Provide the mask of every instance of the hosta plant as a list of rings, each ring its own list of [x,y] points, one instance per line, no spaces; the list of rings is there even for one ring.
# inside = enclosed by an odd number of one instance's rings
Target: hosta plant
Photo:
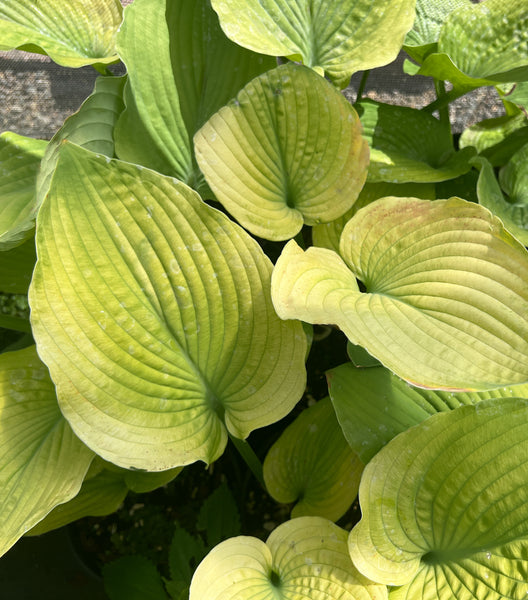
[[[4,554],[22,536],[40,534],[87,516],[114,512],[129,492],[146,493],[168,483],[194,463],[213,465],[233,445],[268,495],[291,510],[291,518],[260,539],[244,528],[244,518],[206,540],[178,525],[171,552],[173,571],[167,580],[139,556],[104,569],[112,598],[133,597],[150,577],[149,598],[335,600],[492,600],[525,598],[528,593],[528,237],[528,10],[525,0],[386,0],[260,0],[136,0],[124,10],[118,1],[5,0],[0,7],[0,48],[42,52],[64,67],[91,65],[101,73],[93,92],[48,142],[10,132],[0,134],[0,292],[28,296],[30,317],[0,315],[0,326],[15,331],[0,356],[0,547]],[[433,78],[438,98],[423,109],[384,104],[362,96],[369,70],[391,63],[402,48],[408,55],[405,72]],[[451,133],[449,102],[480,86],[495,86],[505,114],[472,124],[458,137]],[[359,94],[352,105],[341,91],[356,72],[363,71]],[[330,335],[337,360],[321,357],[323,336]],[[347,512],[358,496],[361,513]]]

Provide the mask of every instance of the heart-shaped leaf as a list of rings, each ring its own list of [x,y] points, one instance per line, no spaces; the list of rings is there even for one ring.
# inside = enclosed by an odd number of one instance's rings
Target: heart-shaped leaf
[[[9,50],[14,48],[45,53],[58,64],[67,67],[79,67],[96,63],[109,63],[117,60],[115,48],[115,37],[122,18],[122,8],[120,0],[32,0],[3,0],[0,6],[0,50]]]
[[[528,492],[526,486],[528,471],[528,399],[500,398],[481,402],[475,406],[464,406],[453,411],[436,415],[395,438],[372,459],[365,469],[360,488],[361,520],[350,534],[349,548],[355,567],[373,580],[400,587],[391,591],[390,600],[410,600],[416,598],[424,600],[479,600],[489,598],[520,600],[528,595]]]
[[[246,85],[233,102],[218,111],[195,135],[195,147],[198,163],[216,197],[239,222],[254,234],[269,240],[283,240],[295,236],[305,223],[310,224],[332,221],[346,212],[355,201],[365,180],[368,160],[368,147],[361,135],[361,125],[354,109],[332,85],[308,68],[289,63],[263,74]]]
[[[192,581],[189,600],[218,600],[222,599],[245,600],[354,600],[382,600],[387,598],[387,588],[373,583],[360,575],[353,566],[347,552],[347,533],[332,522],[319,517],[301,517],[282,524],[272,532],[266,543],[256,538],[243,536],[232,538],[215,547],[198,566]]]
[[[368,182],[384,181],[396,183],[413,182],[437,182],[455,178],[470,170],[469,160],[475,153],[474,149],[466,148],[459,152],[455,152],[450,132],[440,121],[429,114],[413,108],[378,103],[370,100],[365,100],[355,105],[364,128],[364,135],[370,145],[370,163],[368,173]]]
[[[359,211],[347,224],[341,237],[340,251],[344,261],[334,252],[320,248],[310,248],[304,253],[292,240],[287,244],[275,267],[272,280],[272,297],[277,312],[283,318],[297,318],[312,323],[336,323],[353,343],[359,344],[397,375],[421,387],[453,390],[484,390],[528,381],[528,252],[504,228],[501,222],[481,206],[456,198],[432,201],[389,197],[375,201]],[[356,277],[363,282],[367,293],[359,292]]]
[[[389,3],[373,3],[354,0],[334,0],[330,6],[323,0],[212,0],[213,7],[218,13],[222,27],[228,36],[240,45],[265,54],[284,56],[293,55],[301,59],[305,65],[327,75],[341,88],[346,87],[352,74],[358,71],[386,65],[395,59],[414,20],[414,0],[393,0]]]
[[[39,207],[48,191],[58,158],[58,153],[63,141],[67,140],[90,151],[102,154],[111,158],[115,157],[114,146],[114,129],[118,118],[124,108],[123,91],[126,77],[100,77],[96,80],[93,92],[83,103],[77,112],[70,116],[59,130],[53,137],[46,150],[37,179],[37,192]]]
[[[276,443],[270,448],[263,465],[264,479],[270,495],[279,502],[286,503],[297,502],[292,511],[292,517],[311,516],[318,516],[337,521],[348,509],[356,497],[363,465],[356,454],[352,451],[344,438],[329,398],[325,398],[302,412],[291,425],[285,429]]]
[[[23,350],[5,353],[0,357],[0,555],[4,554],[16,541],[42,519],[56,506],[68,501],[77,494],[94,455],[74,434],[59,410],[54,387],[47,370],[36,354],[35,345]]]
[[[452,410],[462,405],[474,404],[490,398],[509,397],[528,397],[528,384],[502,388],[481,392],[448,392],[428,390],[412,387],[385,368],[380,366],[367,369],[356,368],[350,364],[344,364],[327,372],[329,392],[338,420],[348,444],[366,464],[381,448],[398,434],[421,422],[433,414]]]
[[[36,211],[35,184],[39,167],[47,145],[46,141],[29,138],[10,132],[0,134],[0,250],[9,250],[21,244],[33,235],[34,224]]]
[[[196,193],[182,183],[137,166],[99,156],[70,144],[64,144],[48,195],[39,212],[37,231],[38,260],[30,290],[32,328],[41,354],[53,375],[62,411],[78,435],[104,458],[118,465],[156,471],[201,460],[208,463],[221,456],[227,440],[227,430],[236,437],[245,438],[254,429],[277,421],[291,410],[304,391],[306,338],[299,323],[284,323],[275,315],[270,296],[271,264],[256,242],[224,215],[203,203]]]
[[[192,140],[194,134],[213,113],[226,103],[252,78],[275,65],[275,61],[241,48],[227,39],[220,28],[217,17],[207,0],[180,0],[174,3],[163,0],[137,0],[125,10],[125,18],[118,37],[119,55],[126,65],[129,78],[125,98],[127,107],[116,129],[117,156],[124,160],[144,165],[167,175],[173,175],[201,192],[207,189],[194,160]]]

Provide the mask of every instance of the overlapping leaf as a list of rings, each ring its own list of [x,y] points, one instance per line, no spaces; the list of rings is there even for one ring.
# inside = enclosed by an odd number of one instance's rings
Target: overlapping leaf
[[[437,182],[455,178],[470,170],[469,160],[476,152],[468,147],[459,152],[455,152],[450,132],[439,120],[428,114],[416,109],[379,103],[369,100],[364,100],[356,105],[364,130],[364,135],[370,145],[370,163],[368,173],[368,182],[382,181],[395,183],[414,182]]]
[[[35,345],[23,350],[0,355],[0,554],[4,554],[17,540],[42,519],[56,506],[69,500],[77,494],[94,455],[74,434],[59,410],[54,387],[47,370],[36,354]]]
[[[190,600],[218,600],[228,598],[234,600],[348,600],[383,600],[387,598],[387,587],[373,583],[360,575],[352,565],[347,551],[346,532],[331,522],[319,517],[301,517],[282,524],[272,532],[266,543],[256,538],[243,536],[232,538],[215,547],[200,564],[195,572],[190,589]]]
[[[122,7],[119,0],[36,0],[3,0],[0,6],[0,50],[9,50],[15,48],[48,54],[54,61],[63,66],[76,67],[97,63],[109,63],[117,60],[115,48],[115,37],[122,18]]]
[[[127,107],[116,129],[116,145],[118,158],[147,166],[167,175],[173,175],[201,192],[207,189],[194,161],[192,139],[194,134],[209,117],[235,95],[252,78],[275,65],[276,61],[241,48],[226,38],[219,26],[217,17],[207,0],[137,0],[125,10],[125,18],[118,37],[118,48],[120,56],[126,65],[129,78],[125,98]]]
[[[480,600],[484,598],[519,600],[528,594],[528,492],[526,486],[528,471],[528,399],[500,398],[481,402],[475,406],[464,406],[448,413],[436,415],[395,438],[371,460],[365,469],[360,488],[362,519],[350,534],[349,547],[354,564],[362,573],[376,581],[401,587],[391,590],[390,600],[453,600]]]
[[[6,132],[0,135],[0,250],[9,250],[22,243],[33,236],[33,231],[36,212],[35,183],[39,167],[47,145],[46,141],[24,137],[11,132]]]
[[[508,3],[501,0],[488,0],[483,3],[462,6],[451,12],[445,21],[438,39],[438,51],[427,55],[421,67],[417,72],[422,75],[430,75],[439,79],[451,81],[456,88],[462,91],[467,91],[474,88],[504,82],[528,81],[528,9],[525,0],[512,0]]]
[[[313,323],[336,323],[352,342],[365,347],[369,353],[402,378],[422,387],[453,390],[484,390],[528,381],[528,252],[504,228],[501,222],[482,207],[456,198],[432,201],[413,199],[383,198],[363,208],[348,222],[341,237],[340,251],[344,260],[334,252],[320,248],[310,248],[305,253],[292,241],[287,244],[275,267],[272,280],[272,297],[277,312],[283,318],[296,318]],[[356,276],[366,286],[366,293],[359,291]]]
[[[352,451],[344,438],[329,398],[325,398],[302,412],[290,426],[286,428],[277,442],[270,448],[263,465],[264,478],[269,494],[279,502],[288,503],[297,502],[292,510],[292,517],[309,516],[318,516],[337,521],[348,509],[356,497],[363,465],[356,453]]]
[[[218,13],[222,27],[228,36],[240,45],[265,54],[276,55],[293,55],[303,61],[305,65],[325,73],[341,88],[346,87],[352,74],[358,71],[378,67],[389,63],[396,58],[406,34],[412,26],[414,18],[414,0],[399,0],[374,5],[366,0],[336,0],[330,4],[322,0],[310,1],[302,0],[212,0],[213,7]]]
[[[306,339],[300,324],[280,322],[273,309],[269,293],[271,264],[255,241],[222,214],[204,204],[192,190],[180,182],[139,167],[98,156],[70,144],[64,144],[47,199],[40,210],[37,231],[38,261],[30,291],[33,330],[41,354],[53,375],[62,411],[80,437],[102,457],[123,467],[162,470],[200,460],[211,462],[223,452],[228,431],[243,439],[253,430],[277,420],[289,412],[304,391]]]
[[[341,216],[353,205],[365,180],[369,149],[361,134],[361,125],[354,109],[336,89],[310,69],[290,63],[279,67],[251,81],[228,106],[222,107],[195,135],[195,146],[198,163],[216,197],[241,224],[257,236],[272,240],[285,240],[297,234],[304,225],[330,221]]]
[[[383,367],[357,368],[348,363],[328,371],[327,376],[330,396],[341,428],[350,446],[360,457],[366,463],[387,443],[398,434],[421,422],[433,414],[453,410],[462,405],[474,404],[490,398],[511,397],[528,397],[528,385],[526,384],[480,392],[450,392],[427,390],[410,386]]]

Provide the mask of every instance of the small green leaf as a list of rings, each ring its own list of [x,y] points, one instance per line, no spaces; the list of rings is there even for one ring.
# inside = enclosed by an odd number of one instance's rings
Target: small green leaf
[[[334,0],[330,7],[325,0],[310,1],[306,0],[212,0],[212,5],[219,15],[221,25],[226,34],[238,44],[264,54],[288,56],[295,60],[300,60],[320,74],[325,73],[340,88],[346,87],[353,73],[388,64],[396,58],[406,34],[412,26],[414,18],[414,0],[394,0],[374,5],[369,1],[359,0]]]
[[[172,594],[177,590],[180,594],[186,590],[188,599],[188,592],[195,569],[207,553],[206,547],[199,536],[193,536],[184,529],[177,525],[171,543],[169,551],[169,567],[172,584],[169,590]]]
[[[5,353],[0,357],[0,555],[4,554],[17,540],[39,522],[56,506],[68,501],[77,494],[94,455],[74,434],[59,410],[54,387],[47,370],[37,356],[35,345],[23,350]]]
[[[0,6],[0,50],[20,49],[41,52],[49,55],[51,59],[60,65],[68,67],[79,67],[96,63],[113,63],[117,58],[115,50],[115,37],[122,18],[122,7],[119,0],[36,0],[3,0]]]
[[[364,100],[355,105],[364,128],[364,135],[370,146],[370,163],[368,173],[368,182],[382,181],[395,183],[414,182],[426,183],[442,181],[455,178],[470,170],[469,160],[475,153],[475,149],[467,148],[455,153],[450,133],[439,120],[424,112],[413,108],[378,103],[370,100]]]
[[[6,293],[23,294],[27,294],[33,271],[36,262],[35,241],[32,236],[30,239],[12,249],[0,252],[0,291]]]
[[[436,415],[396,437],[371,460],[365,469],[360,488],[361,520],[349,536],[349,549],[355,566],[366,576],[378,582],[401,587],[391,590],[390,600],[410,600],[416,598],[427,600],[480,600],[484,598],[520,600],[528,595],[528,492],[525,484],[528,474],[528,399],[500,398],[481,402],[474,406],[464,406],[450,412]]]
[[[211,548],[226,539],[240,534],[240,518],[237,505],[226,483],[224,481],[204,502],[199,513],[196,525],[197,530],[205,533],[208,546]]]
[[[9,250],[21,244],[33,236],[36,210],[35,184],[39,167],[48,142],[20,136],[11,132],[0,134],[0,250]]]
[[[485,399],[504,397],[528,397],[528,384],[501,388],[483,392],[448,392],[428,390],[412,387],[383,367],[359,369],[349,364],[345,364],[326,372],[330,396],[340,425],[349,445],[360,457],[364,463],[368,463],[379,450],[398,434],[421,422],[433,414],[452,410],[462,405],[475,404]]]
[[[117,156],[122,159],[149,167],[167,175],[175,176],[202,193],[209,191],[194,161],[192,138],[194,134],[212,114],[231,99],[248,81],[276,64],[274,60],[245,50],[228,40],[220,28],[217,17],[207,0],[180,0],[174,3],[163,0],[137,0],[125,10],[125,18],[118,37],[118,49],[121,58],[126,65],[129,79],[125,99],[127,107],[120,120],[115,133]]]
[[[286,323],[277,318],[270,299],[271,264],[255,240],[221,213],[202,202],[196,193],[180,182],[142,168],[94,154],[66,142],[62,148],[50,191],[40,210],[37,231],[38,260],[30,291],[31,320],[36,341],[55,381],[61,409],[80,438],[105,459],[122,467],[159,471],[201,460],[210,463],[222,454],[229,433],[244,440],[252,430],[279,420],[291,410],[304,391],[306,338],[300,323]]]
[[[196,157],[209,185],[218,199],[243,226],[256,235],[271,240],[284,240],[295,236],[305,223],[310,225],[334,220],[351,208],[365,182],[369,148],[361,135],[361,125],[354,109],[333,86],[308,68],[288,63],[255,78],[240,91],[235,100],[215,113],[195,136]]]
[[[378,360],[370,355],[362,346],[351,344],[349,341],[347,344],[347,353],[351,361],[355,367],[360,368],[367,368],[379,366],[380,364]]]
[[[103,577],[105,590],[111,600],[168,600],[161,576],[155,566],[147,559],[141,556],[126,556],[103,566]]]
[[[249,600],[341,600],[387,600],[387,588],[373,583],[360,575],[353,566],[347,552],[347,533],[330,521],[317,517],[302,517],[284,523],[272,532],[266,543],[256,538],[243,536],[232,538],[215,547],[199,565],[194,575],[190,590],[190,600],[217,600],[224,599]]]
[[[292,517],[311,516],[318,516],[337,521],[348,509],[357,495],[363,464],[351,450],[343,436],[329,397],[325,398],[302,412],[291,425],[285,429],[278,440],[270,449],[264,462],[264,476],[266,487],[273,498],[279,502],[286,503],[297,502],[292,511]]]
[[[481,206],[455,198],[434,201],[388,197],[375,201],[359,211],[347,224],[341,236],[340,249],[343,259],[330,250],[313,247],[304,252],[292,240],[287,244],[274,269],[272,280],[272,298],[278,314],[283,318],[301,319],[311,323],[336,323],[352,342],[361,345],[373,356],[403,379],[421,387],[450,390],[482,390],[528,382],[528,254],[525,248],[503,228],[502,222]],[[367,292],[359,292],[356,277],[363,282]]]

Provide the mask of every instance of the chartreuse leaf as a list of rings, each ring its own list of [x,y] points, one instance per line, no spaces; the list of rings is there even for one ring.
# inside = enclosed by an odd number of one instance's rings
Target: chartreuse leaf
[[[17,540],[42,519],[56,506],[69,500],[77,494],[94,455],[74,434],[59,410],[54,387],[47,370],[36,354],[35,345],[25,349],[0,355],[0,555],[5,553]]]
[[[447,413],[435,415],[396,437],[371,460],[365,469],[360,488],[361,520],[350,534],[349,548],[354,565],[365,575],[378,582],[400,587],[390,591],[391,600],[418,598],[425,600],[480,600],[484,598],[519,600],[528,594],[528,492],[525,484],[528,473],[528,399],[500,398],[481,402],[475,406],[464,406]]]
[[[408,33],[405,39],[404,48],[409,55],[417,61],[421,63],[427,54],[436,50],[438,39],[444,22],[449,14],[458,7],[471,5],[471,0],[417,0],[416,5],[416,17],[412,28]]]
[[[38,204],[40,205],[48,191],[57,162],[59,150],[65,139],[88,150],[105,155],[111,158],[115,157],[114,141],[113,137],[115,125],[119,116],[124,109],[123,92],[126,77],[99,77],[95,83],[94,91],[84,102],[76,113],[70,116],[50,141],[42,161],[37,183]]]
[[[71,144],[64,144],[48,197],[40,209],[37,230],[38,260],[30,290],[31,320],[39,351],[51,370],[61,409],[77,434],[102,457],[122,467],[159,471],[200,460],[212,463],[224,450],[228,432],[243,439],[254,429],[273,422],[288,414],[303,393],[305,381],[304,356],[307,342],[300,323],[284,323],[275,315],[270,297],[271,264],[255,241],[220,212],[205,205],[195,192],[180,182],[136,166],[96,155]]]
[[[367,369],[357,368],[350,364],[344,364],[327,372],[328,388],[338,420],[348,444],[360,457],[365,464],[387,443],[398,434],[419,423],[433,414],[452,410],[462,405],[475,404],[485,399],[505,397],[528,397],[528,385],[524,384],[481,392],[450,392],[427,390],[410,386],[385,368],[380,366]]]
[[[10,132],[5,132],[0,135],[0,250],[9,250],[21,244],[28,239],[33,236],[33,232],[36,212],[35,185],[38,170],[47,145],[46,141],[29,138]]]
[[[383,182],[376,183],[365,183],[356,201],[350,210],[345,213],[342,217],[328,223],[313,226],[312,231],[312,239],[314,245],[333,250],[339,253],[339,245],[341,234],[346,224],[359,209],[379,198],[387,196],[408,197],[416,197],[424,199],[435,199],[435,186],[430,183],[412,183],[398,184]]]
[[[376,201],[359,211],[347,224],[341,237],[340,251],[343,259],[332,251],[313,247],[304,252],[292,240],[286,245],[273,273],[272,296],[276,310],[282,318],[296,318],[313,323],[336,323],[352,342],[360,345],[397,375],[421,387],[453,390],[484,390],[528,381],[528,252],[504,228],[501,222],[481,206],[455,198],[433,201],[387,197]],[[363,282],[367,292],[359,292],[356,277]]]
[[[354,109],[332,85],[308,68],[290,63],[263,74],[246,85],[233,102],[219,110],[195,135],[195,150],[198,163],[216,197],[239,222],[254,234],[269,240],[283,240],[295,236],[305,223],[311,225],[340,217],[353,205],[365,180],[368,160],[368,147],[361,135],[361,125]]]
[[[512,0],[508,2],[501,0],[488,0],[480,4],[469,4],[460,7],[450,13],[444,22],[438,40],[438,51],[427,55],[417,74],[434,76],[438,79],[448,80],[461,91],[467,91],[474,88],[504,82],[528,81],[528,12],[525,0]]]
[[[190,590],[190,600],[247,600],[380,600],[387,599],[387,587],[373,583],[359,574],[353,566],[347,552],[347,533],[332,522],[319,517],[301,517],[282,524],[273,531],[265,544],[258,538],[242,536],[229,539],[214,548],[199,565],[194,575]]]
[[[57,63],[67,67],[79,67],[96,63],[109,63],[117,60],[115,48],[115,37],[122,18],[122,8],[120,0],[3,0],[0,6],[0,50],[20,49],[44,53]]]
[[[149,472],[129,471],[115,466],[97,457],[92,463],[79,492],[72,500],[58,506],[54,509],[27,534],[30,535],[39,535],[68,524],[87,516],[104,516],[115,512],[122,503],[128,492],[146,493],[164,485],[176,477],[182,469],[177,468],[161,472]]]
[[[468,148],[456,153],[450,133],[440,121],[429,114],[412,108],[378,103],[370,100],[365,100],[355,105],[364,128],[364,135],[370,146],[370,163],[368,173],[368,182],[384,181],[396,183],[413,182],[425,183],[442,181],[455,178],[470,170],[469,160],[475,153],[474,149]]]
[[[118,37],[118,49],[121,58],[126,65],[129,78],[125,99],[127,107],[116,129],[116,145],[118,158],[147,166],[168,175],[173,175],[202,192],[207,188],[194,161],[192,139],[194,134],[209,117],[229,100],[251,79],[276,64],[274,60],[246,50],[228,40],[220,28],[217,17],[207,0],[180,0],[176,2],[161,0],[136,0],[125,10],[125,18]]]
[[[302,412],[291,425],[286,428],[278,440],[269,450],[263,465],[264,475],[267,490],[274,499],[283,503],[296,503],[292,510],[292,517],[309,516],[318,516],[337,521],[348,509],[356,497],[363,465],[356,453],[352,451],[344,438],[329,398],[325,398]]]
[[[302,60],[307,66],[327,75],[340,88],[346,87],[352,74],[358,71],[386,65],[395,59],[414,20],[414,0],[398,0],[373,6],[368,0],[336,0],[330,4],[322,0],[293,0],[212,0],[212,5],[219,15],[222,27],[228,36],[240,45],[265,54],[276,55],[294,55]]]
[[[473,162],[480,170],[477,186],[477,194],[479,203],[489,209],[500,218],[509,231],[519,239],[524,245],[528,245],[528,188],[526,188],[526,177],[520,174],[527,169],[520,163],[516,163],[509,172],[509,176],[512,180],[518,177],[519,183],[515,191],[522,193],[510,201],[506,199],[496,178],[492,166],[485,158],[479,156],[474,158]],[[521,149],[517,154],[525,157],[528,151]]]

